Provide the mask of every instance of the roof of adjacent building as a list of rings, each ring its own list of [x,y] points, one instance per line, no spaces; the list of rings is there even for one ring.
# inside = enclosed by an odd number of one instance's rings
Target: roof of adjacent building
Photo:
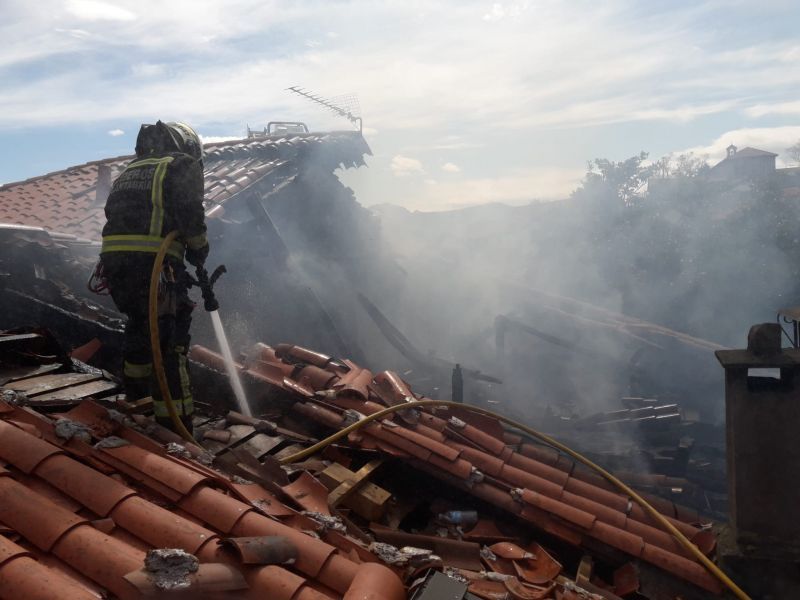
[[[207,144],[204,164],[206,201],[208,209],[224,203],[260,182],[283,166],[287,177],[304,165],[314,164],[332,170],[338,167],[350,168],[365,165],[363,157],[372,153],[360,132],[354,131],[319,133],[299,133]],[[34,226],[98,241],[105,221],[103,209],[108,186],[134,157],[130,155],[96,161],[0,186],[0,222]],[[107,173],[104,183],[101,173]]]
[[[754,148],[750,147],[746,147],[736,151],[734,155],[730,158],[734,159],[745,158],[768,156],[777,157],[778,154],[767,151]]]

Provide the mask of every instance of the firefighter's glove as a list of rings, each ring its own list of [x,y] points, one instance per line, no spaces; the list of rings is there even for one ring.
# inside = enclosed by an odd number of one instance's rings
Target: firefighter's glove
[[[207,244],[197,249],[187,248],[186,255],[186,259],[193,267],[202,267],[209,253],[209,245]]]

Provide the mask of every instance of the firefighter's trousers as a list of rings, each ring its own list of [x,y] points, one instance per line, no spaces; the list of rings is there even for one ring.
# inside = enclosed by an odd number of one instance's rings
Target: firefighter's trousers
[[[127,316],[123,350],[123,367],[125,394],[130,401],[152,395],[154,402],[154,410],[157,421],[170,429],[174,428],[154,374],[149,327],[149,292],[153,255],[138,253],[115,253],[103,257],[112,297],[118,309]],[[191,416],[193,411],[192,391],[187,368],[187,354],[190,342],[191,315],[194,305],[188,295],[189,279],[183,262],[167,259],[165,263],[159,291],[159,331],[163,364],[171,396],[177,412],[187,429],[192,432]]]

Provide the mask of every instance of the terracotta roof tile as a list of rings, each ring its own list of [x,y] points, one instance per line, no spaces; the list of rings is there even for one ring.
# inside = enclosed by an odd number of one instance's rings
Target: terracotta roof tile
[[[112,179],[116,178],[133,156],[124,156],[89,163],[25,180],[0,186],[0,222],[39,226],[49,230],[70,233],[82,238],[98,241],[105,218],[102,204],[97,204],[95,191],[100,165],[110,167]],[[366,143],[357,132],[340,132],[327,136],[316,134],[278,140],[281,144],[267,144],[245,140],[207,145],[205,159],[206,173],[206,196],[209,201],[220,202],[252,185],[287,161],[304,159],[300,152],[305,144],[311,144],[315,147],[320,159],[333,168],[341,162],[349,164],[361,161],[362,154],[371,153]],[[219,181],[224,181],[225,185],[220,188]]]
[[[457,420],[444,421],[423,411],[416,426],[395,418],[367,424],[359,431],[350,435],[349,440],[366,448],[378,447],[394,455],[407,454],[416,459],[419,467],[436,476],[456,483],[473,494],[531,522],[549,533],[576,545],[590,538],[645,560],[712,591],[719,587],[715,579],[667,533],[654,525],[650,517],[628,498],[616,492],[574,476],[574,465],[559,463],[558,458],[546,451],[537,452],[528,447],[526,453],[545,459],[549,464],[515,451],[504,438],[502,428],[490,422],[481,423],[480,427]],[[295,410],[336,430],[345,425],[342,415],[312,400],[295,403]],[[365,414],[376,411],[371,402],[359,401],[356,405],[351,397],[325,395],[326,403],[332,402],[341,409],[356,410]],[[407,395],[397,382],[384,376],[365,384],[382,388],[393,395]],[[363,372],[358,366],[348,363],[352,370],[333,383],[327,383],[334,391],[348,378],[352,380]],[[289,354],[282,346],[274,358],[263,350],[259,360],[277,365]],[[700,534],[699,529],[667,516],[691,538]],[[714,547],[713,535],[700,540],[709,553]],[[291,375],[297,377],[312,366],[302,367],[302,362]],[[324,359],[308,353],[307,360],[319,363]],[[664,553],[670,556],[670,561],[656,559]],[[321,376],[315,387],[324,380]],[[291,391],[284,383],[283,390]]]
[[[0,523],[6,524],[42,551],[44,559],[62,561],[74,569],[78,577],[84,575],[122,599],[139,596],[128,580],[142,582],[133,575],[141,570],[144,551],[153,547],[177,547],[198,555],[206,572],[217,562],[231,560],[218,544],[220,534],[239,536],[283,536],[299,549],[294,574],[280,566],[238,565],[256,597],[279,597],[286,591],[291,599],[331,600],[345,595],[355,580],[358,566],[331,545],[259,513],[257,509],[211,486],[224,481],[214,471],[143,448],[133,443],[99,451],[76,439],[66,442],[55,436],[53,422],[32,412],[0,403],[0,461],[27,466],[31,474],[9,469],[0,471]],[[96,434],[113,434],[164,452],[155,442],[110,420],[104,409],[89,401],[67,413],[75,421],[85,420]],[[261,508],[265,499],[277,505],[271,513],[284,517],[297,514],[283,505],[271,494],[255,485],[232,485],[230,491],[247,498]],[[90,521],[42,496],[32,488],[45,486],[74,500],[71,508],[110,518],[92,525]],[[130,488],[97,467],[123,472],[125,481],[146,487],[146,494]],[[147,500],[145,496],[162,497],[161,503],[177,498],[180,511]],[[402,589],[398,578],[384,566],[376,565],[386,578]],[[313,528],[313,523],[302,516],[303,528]],[[0,554],[0,581],[3,574]]]
[[[0,521],[13,528],[43,551],[52,552],[68,564],[122,598],[135,598],[138,594],[123,578],[125,574],[142,566],[144,555],[133,548],[95,529],[84,520],[50,502],[8,476],[0,477]]]
[[[201,474],[184,467],[170,457],[160,456],[131,444],[114,448],[103,448],[100,452],[105,455],[101,460],[106,460],[120,470],[143,484],[164,494],[170,498],[178,499],[186,495],[196,487],[207,482],[208,478]]]
[[[99,597],[88,589],[58,571],[48,568],[34,559],[32,554],[4,537],[0,535],[0,600],[52,600],[54,590],[58,590],[58,598],[64,600],[97,600]]]
[[[300,475],[294,482],[289,485],[282,487],[283,491],[307,511],[330,515],[330,511],[327,504],[328,491],[326,487],[315,478],[308,473],[304,471]]]
[[[365,563],[360,566],[352,585],[343,600],[404,600],[406,596],[405,591],[396,579],[388,576],[385,568],[375,564]],[[380,594],[376,594],[375,590],[380,590]]]

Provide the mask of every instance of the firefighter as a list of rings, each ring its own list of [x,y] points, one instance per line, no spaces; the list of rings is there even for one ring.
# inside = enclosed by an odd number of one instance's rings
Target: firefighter
[[[155,125],[142,125],[136,141],[136,157],[115,180],[105,206],[107,222],[104,227],[101,260],[114,304],[127,316],[123,352],[123,379],[126,396],[129,401],[152,395],[156,420],[170,429],[174,428],[154,375],[149,327],[149,290],[151,273],[156,253],[167,234],[176,229],[180,234],[168,250],[159,287],[159,327],[161,348],[169,390],[179,416],[188,430],[192,431],[191,417],[193,412],[192,392],[187,369],[187,352],[190,340],[191,315],[194,305],[187,294],[191,282],[183,258],[196,268],[203,265],[209,251],[202,200],[204,190],[201,140],[194,130],[183,123],[158,121]]]

